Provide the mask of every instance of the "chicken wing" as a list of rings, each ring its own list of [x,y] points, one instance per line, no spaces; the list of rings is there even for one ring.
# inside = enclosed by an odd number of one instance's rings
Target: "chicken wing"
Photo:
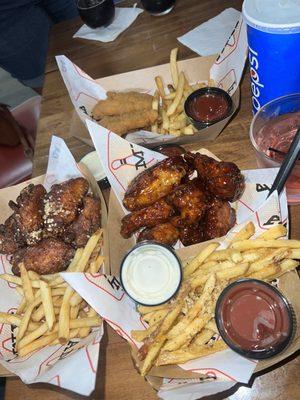
[[[28,245],[32,245],[38,242],[42,238],[43,226],[44,198],[46,194],[45,188],[41,184],[36,185],[30,184],[21,191],[15,202],[9,201],[10,208],[14,211],[15,227],[19,235],[19,239],[24,240]]]
[[[129,185],[126,191],[123,201],[124,206],[130,211],[134,211],[150,205],[167,195],[171,193],[173,189],[179,185],[188,172],[189,168],[187,164],[181,156],[176,156],[165,159],[140,173]]]
[[[17,250],[14,254],[12,260],[12,270],[14,274],[19,275],[20,273],[18,263],[23,262],[26,269],[34,271],[41,275],[46,274],[51,274],[65,270],[74,256],[75,250],[71,245],[67,244],[60,240],[55,238],[47,238],[40,241],[38,244]]]
[[[218,199],[215,199],[208,210],[206,212],[204,217],[202,221],[202,227],[204,236],[204,240],[208,240],[224,236],[234,225],[236,221],[236,215],[235,211],[228,202],[225,202]]]
[[[100,227],[101,211],[100,200],[88,195],[83,198],[83,207],[79,214],[78,218],[76,218],[66,230],[63,237],[65,242],[70,243],[77,248],[85,246],[87,242],[90,237]]]
[[[132,92],[107,92],[107,99],[98,101],[92,111],[92,115],[95,120],[99,120],[105,116],[113,116],[136,111],[151,109],[152,105],[153,96],[149,95],[149,94],[131,91]]]
[[[202,228],[201,222],[200,222],[195,223],[195,224],[184,227],[179,230],[180,234],[180,237],[179,235],[180,240],[184,246],[188,246],[199,243],[204,241],[203,231]]]
[[[89,186],[88,181],[83,178],[75,178],[62,183],[53,185],[50,191],[45,197],[44,214],[43,219],[44,217],[45,236],[57,236],[61,235],[66,227],[72,223],[78,214],[82,205],[83,197],[87,194]]]
[[[201,218],[206,210],[208,206],[208,197],[201,188],[200,183],[197,178],[185,184],[179,186],[167,197],[167,201],[170,202],[177,211],[180,212],[180,216],[175,216],[172,220],[173,225],[180,227],[197,223]]]
[[[157,225],[152,228],[146,228],[141,231],[138,237],[138,242],[140,242],[146,240],[154,241],[159,243],[173,246],[177,241],[179,237],[179,230],[170,223],[168,222],[161,224]]]
[[[219,162],[208,156],[198,153],[194,154],[190,153],[186,153],[184,156],[187,162],[194,166],[197,171],[199,179],[203,182],[203,186],[213,195],[223,200],[232,202],[237,200],[242,194],[244,190],[244,177],[236,164],[229,162]]]
[[[21,235],[15,219],[14,214],[12,214],[5,222],[5,223],[0,225],[0,254],[11,254],[15,252],[18,248],[23,247],[26,243],[24,237]]]
[[[172,207],[163,199],[158,201],[152,205],[137,211],[132,212],[124,217],[121,222],[121,235],[125,238],[131,237],[133,233],[143,227],[152,227],[161,223],[165,222],[173,215],[174,211]]]

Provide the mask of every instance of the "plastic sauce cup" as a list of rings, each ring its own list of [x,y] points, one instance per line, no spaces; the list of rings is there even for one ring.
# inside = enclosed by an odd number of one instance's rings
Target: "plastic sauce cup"
[[[138,244],[125,256],[121,264],[120,275],[121,284],[124,290],[133,300],[139,304],[150,306],[162,304],[168,301],[175,295],[179,288],[182,280],[182,266],[180,261],[173,250],[167,246],[159,244],[149,241],[145,241]]]
[[[269,284],[259,280],[253,279],[242,279],[232,283],[223,290],[217,302],[215,312],[215,318],[219,332],[223,339],[230,348],[243,356],[253,359],[265,359],[273,356],[284,350],[289,344],[292,338],[294,331],[294,318],[292,310],[286,298],[275,288]]]

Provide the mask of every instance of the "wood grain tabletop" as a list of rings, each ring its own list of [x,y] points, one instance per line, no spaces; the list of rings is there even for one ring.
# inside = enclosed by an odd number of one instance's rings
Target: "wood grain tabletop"
[[[105,43],[71,38],[83,23],[79,18],[53,26],[50,38],[40,120],[37,137],[34,162],[34,177],[45,173],[51,135],[55,134],[64,138],[77,161],[93,149],[72,136],[70,129],[73,112],[73,107],[55,61],[55,55],[64,54],[93,78],[99,78],[115,74],[157,65],[168,62],[170,50],[175,46],[179,46],[179,59],[193,58],[196,54],[176,41],[178,37],[229,7],[241,10],[242,0],[177,0],[175,9],[168,15],[158,18],[152,17],[145,12],[140,15],[134,23],[113,42]],[[107,326],[105,335],[101,345],[96,388],[92,395],[88,398],[45,384],[25,385],[16,377],[7,378],[5,400],[34,400],[47,398],[47,400],[95,399],[100,400],[153,400],[157,398],[156,394],[133,367],[127,343]],[[204,398],[204,400],[300,400],[300,385],[299,381],[300,361],[296,354],[289,359],[253,377],[248,385],[237,385],[228,392]],[[241,105],[236,115],[215,142],[200,143],[222,159],[236,162],[241,169],[257,168],[255,156],[250,144],[248,132],[252,117],[249,77],[247,68],[241,86]],[[290,207],[291,237],[300,238],[300,206]],[[133,5],[136,1],[126,1],[121,5]],[[0,367],[0,375],[8,374]]]

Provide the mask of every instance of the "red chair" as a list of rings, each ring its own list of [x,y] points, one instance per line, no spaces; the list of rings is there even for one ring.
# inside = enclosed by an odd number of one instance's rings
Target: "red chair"
[[[33,151],[36,135],[37,124],[39,119],[41,96],[35,96],[10,111],[16,120],[24,129],[25,143],[26,141],[27,147],[22,143],[12,147],[10,146],[0,145],[0,188],[14,185],[30,178],[32,173],[32,162],[26,151]]]

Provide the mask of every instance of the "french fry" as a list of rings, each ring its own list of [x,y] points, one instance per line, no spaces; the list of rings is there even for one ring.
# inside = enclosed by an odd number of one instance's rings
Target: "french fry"
[[[70,303],[71,307],[74,307],[79,304],[83,300],[81,296],[80,296],[77,292],[73,294],[70,299]]]
[[[168,119],[167,112],[164,110],[162,110],[162,122],[163,120],[162,125],[163,129],[168,130],[169,130],[170,124],[169,117]]]
[[[79,260],[76,265],[72,268],[72,272],[84,272],[90,257],[95,247],[102,236],[102,232],[100,229],[99,231],[93,234],[89,239],[85,247]]]
[[[70,309],[70,319],[76,319],[79,313],[80,307],[79,303],[78,305],[74,306],[73,305]]]
[[[26,298],[24,297],[23,297],[20,303],[16,312],[16,314],[17,314],[21,315],[25,309],[27,304]]]
[[[55,316],[53,303],[52,298],[51,289],[48,284],[44,281],[40,280],[40,286],[42,302],[43,307],[46,321],[49,330],[51,331],[55,322]]]
[[[36,329],[32,331],[21,339],[18,343],[18,352],[20,352],[20,348],[21,349],[26,346],[30,343],[37,339],[46,333],[48,329],[48,325],[46,322],[44,323]]]
[[[267,240],[276,239],[286,236],[287,232],[287,229],[281,224],[279,224],[272,227],[260,235],[259,234],[258,239]]]
[[[216,282],[216,278],[215,274],[211,274],[208,278],[204,286],[201,294],[190,309],[189,309],[187,313],[168,333],[167,338],[170,339],[175,337],[183,333],[192,320],[199,314],[204,307],[205,303],[208,302],[215,287]]]
[[[193,124],[192,126],[191,124],[187,126],[183,129],[183,133],[186,135],[193,135],[196,131],[193,126]]]
[[[157,323],[144,330],[132,330],[131,332],[131,336],[136,340],[140,342],[144,341],[145,339],[153,333],[155,332],[155,331],[158,327],[159,323]]]
[[[70,327],[70,300],[73,294],[74,294],[74,290],[70,287],[68,287],[65,292],[64,295],[62,305],[60,311],[58,325],[58,338],[61,344],[65,344],[68,340]]]
[[[157,89],[161,98],[165,98],[166,95],[164,87],[163,81],[161,77],[162,76],[157,76],[155,77],[155,81],[157,88]]]
[[[174,91],[170,93],[169,94],[164,96],[164,99],[167,100],[173,100],[175,98],[176,94],[176,92]]]
[[[0,323],[3,324],[7,324],[11,325],[20,326],[21,320],[21,319],[19,316],[12,314],[0,312]]]
[[[181,364],[186,362],[190,360],[206,356],[225,349],[227,348],[226,344],[222,340],[218,340],[212,345],[206,345],[197,348],[189,347],[170,352],[166,351],[161,352],[156,362],[156,366],[168,365]]]
[[[259,271],[262,270],[265,266],[269,265],[272,261],[275,263],[287,257],[288,253],[288,249],[282,248],[278,248],[280,249],[269,249],[268,253],[262,258],[255,262],[251,264],[250,265],[246,275],[250,275]]]
[[[38,274],[34,271],[28,271],[28,275],[30,280],[38,280],[40,279],[40,275]]]
[[[185,77],[182,71],[179,75],[178,86],[176,90],[176,95],[171,105],[168,107],[167,112],[167,116],[170,116],[175,113],[176,110],[179,105],[180,102],[183,94],[184,85]]]
[[[41,297],[38,298],[33,301],[33,302],[29,304],[21,320],[19,327],[18,332],[16,336],[16,342],[18,343],[23,337],[24,336],[28,326],[33,309],[41,303]]]
[[[260,248],[278,248],[283,247],[294,249],[300,249],[300,240],[268,240],[255,239],[251,240],[242,240],[231,244],[232,247],[241,251]]]
[[[189,344],[195,335],[203,329],[208,322],[213,316],[213,306],[211,302],[209,307],[207,307],[204,313],[200,316],[195,318],[190,322],[182,333],[176,336],[169,339],[167,334],[168,341],[164,346],[163,350],[167,351],[171,351],[176,350],[185,345]]]
[[[214,331],[207,329],[207,324],[206,326],[201,332],[197,334],[191,345],[192,347],[193,348],[202,346],[206,344],[211,338],[214,334]]]
[[[32,342],[26,346],[25,346],[18,351],[19,356],[22,357],[23,357],[30,353],[47,345],[51,344],[57,337],[57,333],[53,333],[47,336],[43,336],[40,338]]]
[[[156,90],[153,96],[152,105],[152,109],[156,111],[158,111],[159,103],[159,95],[157,91]]]
[[[188,264],[184,269],[184,277],[186,277],[192,274],[210,255],[218,246],[219,248],[219,243],[211,243],[206,247],[191,261]]]
[[[179,86],[178,71],[177,60],[178,48],[175,48],[171,50],[170,57],[170,65],[171,75],[173,83],[175,90]]]
[[[236,234],[235,235],[231,240],[232,246],[231,244],[231,248],[235,242],[242,241],[248,239],[252,236],[253,236],[255,232],[255,228],[253,223],[251,222],[249,222]]]
[[[149,313],[167,308],[168,307],[168,303],[166,303],[156,306],[146,306],[138,305],[137,308],[138,312],[143,315]]]

